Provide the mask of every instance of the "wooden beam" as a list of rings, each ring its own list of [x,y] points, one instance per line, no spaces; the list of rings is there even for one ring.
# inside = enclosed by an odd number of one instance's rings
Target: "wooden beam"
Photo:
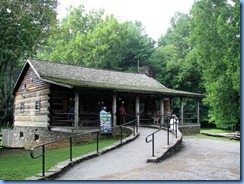
[[[113,102],[112,107],[113,122],[113,126],[116,126],[117,119],[116,116],[116,111],[117,107],[116,106],[117,102],[116,99],[117,101],[116,96],[117,98],[116,94],[113,94],[113,100],[112,104]]]
[[[200,121],[200,112],[199,103],[199,99],[196,99],[197,103],[196,110],[197,118],[197,122],[199,125]]]
[[[140,112],[139,99],[139,95],[137,95],[135,101],[136,104],[135,105],[136,109],[135,110],[137,119],[137,123],[139,126],[140,122]]]
[[[180,123],[183,124],[184,113],[183,106],[183,97],[181,97],[180,100]]]
[[[75,115],[74,119],[75,127],[76,128],[78,129],[79,119],[79,92],[77,91],[75,91],[75,96],[74,109]]]
[[[161,95],[160,100],[160,116],[161,114],[160,119],[160,124],[163,124],[164,122],[164,99]]]

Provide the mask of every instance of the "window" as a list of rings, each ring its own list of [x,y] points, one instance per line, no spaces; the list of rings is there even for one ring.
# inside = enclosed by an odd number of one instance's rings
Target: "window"
[[[22,89],[25,90],[27,86],[26,84],[23,84]]]
[[[20,105],[20,112],[23,113],[24,111],[24,102],[21,102]]]
[[[39,136],[40,135],[36,134],[34,136],[34,141],[38,141],[39,140]]]
[[[40,99],[39,99],[35,101],[35,110],[40,110]]]
[[[20,132],[20,138],[23,138],[24,135],[23,132]]]

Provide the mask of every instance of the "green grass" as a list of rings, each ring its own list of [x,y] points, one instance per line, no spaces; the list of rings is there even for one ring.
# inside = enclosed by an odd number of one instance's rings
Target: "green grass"
[[[201,128],[200,131],[202,133],[228,133],[235,132],[235,130],[225,129],[221,129],[211,128],[213,129],[209,128]]]
[[[25,178],[36,175],[37,174],[42,173],[42,158],[32,159],[30,156],[29,152],[25,154],[21,154],[10,156],[5,156],[1,157],[0,162],[0,180],[25,180]],[[45,165],[46,163],[45,170],[46,171],[57,164],[59,162],[61,162],[69,159],[69,147],[66,148],[49,150],[46,151]],[[86,154],[90,152],[96,151],[96,142],[91,142],[91,143],[79,145],[74,145],[72,150],[73,154],[73,158]],[[106,139],[104,140],[100,140],[99,143],[99,149],[100,149],[118,141],[118,139]]]
[[[226,141],[237,142],[237,143],[241,141],[239,140],[232,140],[226,137],[220,137],[210,136],[202,134],[197,134],[193,135],[189,135],[192,136],[203,139],[208,139],[221,140]]]
[[[0,146],[2,146],[2,128],[0,128]]]

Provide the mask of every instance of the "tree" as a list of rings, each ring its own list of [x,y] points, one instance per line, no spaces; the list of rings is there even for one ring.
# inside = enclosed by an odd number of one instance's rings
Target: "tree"
[[[173,18],[172,16],[171,22],[171,26],[165,35],[161,36],[158,42],[158,47],[155,52],[154,57],[156,57],[152,59],[158,74],[157,73],[157,77],[166,85],[171,88],[184,90],[188,90],[196,92],[203,92],[204,90],[201,86],[201,77],[198,66],[196,57],[196,53],[194,52],[192,44],[189,42],[190,36],[190,27],[189,25],[191,18],[189,15],[177,12]],[[160,63],[161,67],[158,66]]]
[[[71,6],[68,10],[68,15],[61,20],[56,26],[48,40],[48,44],[43,46],[39,51],[37,58],[40,59],[51,61],[61,62],[70,64],[86,66],[86,54],[91,51],[89,49],[91,42],[88,38],[88,34],[94,31],[95,27],[100,23],[104,14],[104,10],[101,9],[97,11],[92,10],[87,13],[84,6],[82,5],[75,8]]]
[[[14,83],[12,79],[16,79],[16,67],[22,59],[31,58],[36,52],[39,46],[45,43],[46,39],[50,32],[52,26],[56,20],[56,14],[57,0],[30,1],[30,0],[8,0],[0,2],[0,23],[1,27],[0,32],[0,94],[1,98],[0,105],[1,118],[2,120],[7,116],[7,112],[11,103],[10,102],[12,95],[12,91]]]
[[[75,7],[71,7],[67,16],[58,24],[54,33],[50,38],[48,46],[44,46],[40,51],[36,58],[67,63],[90,67],[120,70],[137,70],[137,64],[138,60],[144,65],[153,52],[154,42],[148,35],[144,34],[142,24],[139,22],[120,22],[113,16],[115,15],[104,16],[104,10],[101,9],[97,11],[93,10],[86,13],[84,6]]]
[[[214,123],[219,127],[225,128],[235,126],[240,123],[240,1],[233,1],[232,5],[226,0],[200,0],[195,2],[191,11],[192,16],[191,27],[191,41],[198,56],[197,57],[198,63],[201,69],[202,77],[205,89],[206,89],[206,97],[203,102],[210,107],[209,114],[210,122]]]

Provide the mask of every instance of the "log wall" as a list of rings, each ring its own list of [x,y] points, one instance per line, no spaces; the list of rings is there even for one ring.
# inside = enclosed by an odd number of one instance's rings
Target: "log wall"
[[[31,67],[29,67],[26,71],[22,71],[24,75],[22,81],[17,91],[16,92],[14,102],[14,126],[19,126],[40,127],[47,127],[49,122],[49,97],[50,89],[49,91],[50,84],[46,82],[39,79],[39,78]],[[37,104],[40,107],[36,107]]]

